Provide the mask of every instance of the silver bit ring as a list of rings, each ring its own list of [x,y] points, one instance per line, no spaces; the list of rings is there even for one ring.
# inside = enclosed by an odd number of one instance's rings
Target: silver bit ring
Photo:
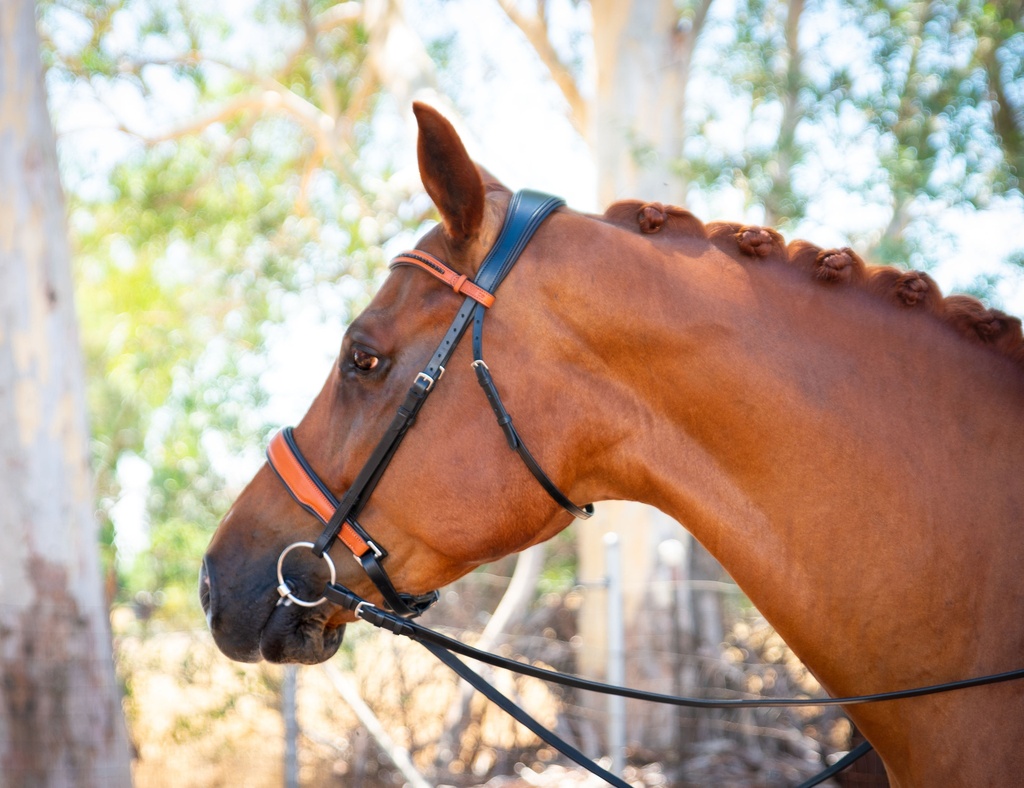
[[[325,596],[316,601],[309,601],[301,599],[295,596],[291,588],[284,579],[283,572],[283,564],[285,557],[289,552],[298,547],[306,547],[312,549],[315,544],[305,541],[298,541],[285,548],[280,555],[277,562],[277,578],[279,582],[277,590],[281,598],[277,601],[277,605],[289,605],[293,603],[305,607],[315,607],[327,601]],[[328,565],[330,572],[330,583],[334,584],[336,580],[336,571],[334,562],[326,551],[321,555]]]

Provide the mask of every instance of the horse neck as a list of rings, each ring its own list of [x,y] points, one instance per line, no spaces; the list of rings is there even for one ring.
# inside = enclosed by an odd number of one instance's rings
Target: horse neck
[[[739,263],[706,243],[695,242],[677,251],[656,247],[641,237],[597,228],[574,257],[587,260],[587,306],[575,314],[581,344],[595,351],[579,362],[578,375],[604,381],[587,405],[602,416],[588,427],[607,440],[587,453],[609,459],[594,496],[637,499],[657,506],[683,523],[726,567],[761,610],[835,691],[857,690],[836,657],[856,626],[878,629],[878,649],[888,649],[896,626],[880,587],[919,604],[914,614],[949,622],[951,613],[962,616],[1001,586],[1016,585],[1014,562],[999,560],[999,541],[1021,548],[1019,473],[1024,436],[1019,415],[1024,407],[1024,378],[1011,362],[968,344],[929,316],[903,313],[863,292],[831,289],[782,264]],[[919,589],[948,588],[948,575],[972,571],[965,555],[992,554],[985,586],[925,601]],[[839,604],[857,611],[837,621]],[[808,636],[808,621],[828,621]],[[898,677],[880,676],[883,688]]]

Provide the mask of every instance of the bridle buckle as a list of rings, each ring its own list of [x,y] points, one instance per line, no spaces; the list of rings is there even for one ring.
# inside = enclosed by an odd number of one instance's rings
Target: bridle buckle
[[[376,558],[379,560],[383,559],[386,555],[385,551],[374,543],[372,540],[364,539],[365,542]],[[353,556],[357,562],[361,564],[361,556],[353,555]]]
[[[376,608],[376,606],[366,600],[362,600],[356,604],[353,610],[354,615],[359,618],[363,618],[363,612],[364,608]]]
[[[384,599],[384,605],[398,617],[417,616],[438,599],[438,591],[419,595],[399,594],[382,564],[388,553],[369,539],[354,521],[378,483],[395,452],[445,368],[471,322],[473,326],[474,365],[478,378],[491,375],[476,349],[481,341],[483,308],[493,303],[493,294],[542,222],[565,202],[549,195],[523,191],[515,193],[495,243],[481,263],[472,286],[455,276],[457,290],[467,294],[467,302],[457,314],[424,370],[418,373],[390,425],[339,502],[303,458],[288,427],[276,435],[268,448],[268,460],[290,494],[304,509],[322,521],[325,527],[316,543],[298,542],[284,549],[278,562],[278,605],[298,604],[312,607],[329,600],[350,609],[349,592],[342,592],[335,582],[334,564],[330,562],[331,580],[324,597],[314,602],[297,599],[282,574],[284,554],[302,544],[329,562],[328,550],[347,522],[355,529],[355,538],[341,538]],[[498,422],[510,437],[510,444],[519,451],[528,467],[557,502],[577,517],[589,515],[563,496],[522,446],[508,416]],[[435,273],[440,270],[447,278],[448,266],[423,253],[411,253],[396,259],[398,263],[410,261]],[[495,408],[502,407],[492,380],[485,389]],[[360,615],[376,615],[377,607],[360,607]]]
[[[436,382],[440,380],[443,376],[445,369],[443,366],[439,366],[436,378],[432,377],[424,371],[417,374],[414,383],[426,382],[426,386],[423,393],[429,392],[432,389]]]

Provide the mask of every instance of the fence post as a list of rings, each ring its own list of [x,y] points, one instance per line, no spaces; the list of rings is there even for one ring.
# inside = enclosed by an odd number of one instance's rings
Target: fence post
[[[604,536],[607,583],[607,620],[608,640],[606,677],[609,684],[620,686],[625,685],[625,655],[624,650],[625,636],[623,606],[622,568],[618,533],[608,532]],[[625,697],[608,695],[608,717],[607,740],[612,762],[610,772],[621,775],[624,769],[626,737],[625,728]]]
[[[283,672],[281,699],[285,730],[284,775],[284,788],[299,788],[297,748],[298,729],[297,714],[297,679],[298,667],[294,665],[285,665]]]
[[[431,788],[430,783],[415,769],[408,751],[396,744],[387,733],[384,727],[362,698],[356,685],[330,663],[322,663],[321,669],[344,700],[351,708],[367,732],[376,740],[377,744],[401,772],[409,785],[413,788]]]

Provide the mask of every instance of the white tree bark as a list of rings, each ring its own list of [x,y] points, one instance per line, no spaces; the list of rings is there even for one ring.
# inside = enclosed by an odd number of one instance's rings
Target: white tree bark
[[[582,131],[594,155],[598,178],[598,203],[602,208],[617,200],[633,198],[685,206],[687,191],[686,175],[676,165],[683,153],[687,91],[695,46],[705,26],[713,0],[695,0],[684,19],[675,0],[590,0],[597,91],[589,103],[582,101],[578,87],[566,84],[570,72],[553,53],[541,4],[535,16],[528,16],[516,0],[496,0],[529,41],[565,96],[574,126]],[[671,606],[650,607],[652,581],[666,572],[658,562],[657,545],[670,538],[687,541],[689,557],[697,548],[679,524],[651,507],[629,502],[607,502],[599,505],[594,519],[577,525],[579,576],[589,583],[605,577],[603,535],[609,531],[618,531],[623,547],[627,651],[642,647],[653,635],[681,626],[688,643],[696,644],[710,636],[716,649],[719,635],[697,630],[689,559],[679,571],[678,608],[684,620],[671,624]],[[595,590],[592,604],[585,604],[580,611],[580,633],[587,647],[578,653],[580,673],[603,678],[609,637],[600,592]],[[630,740],[665,747],[672,742],[671,727],[642,704],[628,704]],[[648,687],[663,687],[675,678],[664,673],[673,666],[649,666],[647,674],[632,681]],[[692,671],[685,671],[684,689],[691,690]]]
[[[670,150],[673,141],[680,137],[682,93],[679,83],[679,70],[672,55],[676,13],[673,0],[628,0],[592,0],[594,42],[597,67],[597,85],[591,135],[599,177],[599,202],[603,206],[621,198],[638,198],[671,202],[675,196],[667,164],[679,155],[680,149]]]
[[[63,199],[58,178],[55,145],[47,109],[32,0],[5,0],[0,5],[0,502],[0,773],[6,786],[103,786],[130,785],[128,748],[113,667],[107,611],[103,596],[88,454],[83,368],[75,319]]]
[[[683,25],[675,0],[591,0],[597,80],[590,137],[597,167],[600,205],[605,206],[618,199],[635,198],[681,205],[686,203],[686,180],[674,165],[682,157],[686,92],[695,45],[704,25],[712,0],[699,0],[691,20]]]

